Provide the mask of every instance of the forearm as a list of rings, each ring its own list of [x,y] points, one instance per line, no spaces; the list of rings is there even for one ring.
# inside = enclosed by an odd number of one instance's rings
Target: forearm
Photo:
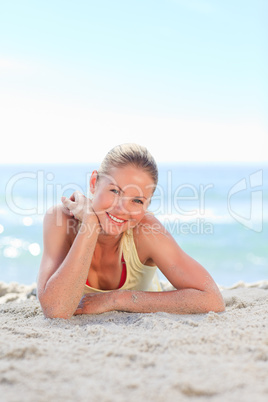
[[[224,311],[224,302],[220,293],[211,293],[194,289],[181,289],[183,290],[178,290],[163,292],[126,291],[118,291],[115,300],[115,310],[121,311],[147,313],[158,312],[166,312],[176,314],[199,314],[211,311],[219,312]]]
[[[95,219],[90,217],[90,218],[83,222],[75,239],[66,257],[55,273],[49,278],[43,291],[41,297],[39,297],[42,307],[46,316],[53,317],[60,317],[67,318],[71,316],[75,310],[82,296],[84,287],[95,248],[98,235],[98,228]]]

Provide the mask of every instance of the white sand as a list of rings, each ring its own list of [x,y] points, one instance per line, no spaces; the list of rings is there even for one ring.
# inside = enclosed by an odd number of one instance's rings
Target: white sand
[[[113,401],[120,402],[133,401],[196,401],[249,402],[268,401],[268,281],[259,283],[248,285],[241,283],[231,288],[222,290],[226,305],[226,312],[218,314],[212,313],[201,315],[175,315],[164,313],[142,314],[135,313],[115,312],[91,316],[76,316],[69,320],[58,319],[52,320],[44,318],[37,300],[31,292],[35,286],[28,286],[0,283],[0,331],[1,335],[0,354],[0,401],[54,401],[96,401],[100,402]]]

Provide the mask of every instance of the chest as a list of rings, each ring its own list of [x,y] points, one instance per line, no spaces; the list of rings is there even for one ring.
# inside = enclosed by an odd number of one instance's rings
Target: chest
[[[123,265],[120,256],[104,256],[101,258],[93,257],[89,270],[88,275],[88,281],[91,286],[97,289],[106,290],[111,290],[118,289],[120,282],[122,273]]]

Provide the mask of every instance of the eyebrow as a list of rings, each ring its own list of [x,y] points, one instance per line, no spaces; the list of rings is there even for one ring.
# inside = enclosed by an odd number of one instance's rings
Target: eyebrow
[[[112,182],[108,184],[118,187],[122,193],[124,193],[123,189],[118,185]],[[148,199],[144,196],[136,196],[132,198],[143,198],[147,200]]]

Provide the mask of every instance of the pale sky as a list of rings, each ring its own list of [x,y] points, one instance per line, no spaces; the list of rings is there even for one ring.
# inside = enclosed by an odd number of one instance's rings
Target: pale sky
[[[2,145],[0,163],[12,163],[99,162],[110,148],[120,143],[135,142],[147,146],[158,162],[202,161],[241,162],[268,161],[268,78],[268,30],[267,26],[268,4],[267,0],[91,0],[50,0],[43,2],[32,0],[11,0],[1,3],[0,26],[0,125]]]

